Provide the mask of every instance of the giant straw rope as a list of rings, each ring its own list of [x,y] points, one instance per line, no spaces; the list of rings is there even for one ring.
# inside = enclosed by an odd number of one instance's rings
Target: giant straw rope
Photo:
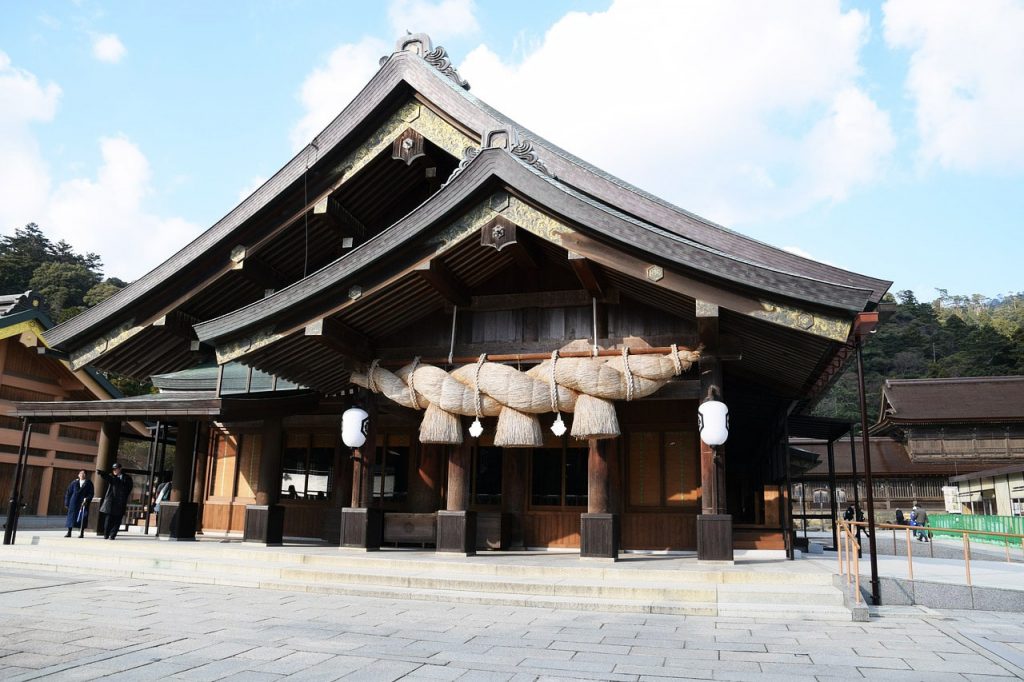
[[[551,412],[574,412],[571,435],[579,439],[617,437],[620,432],[613,401],[638,399],[653,394],[671,378],[687,370],[699,357],[699,351],[681,350],[674,345],[667,355],[629,355],[628,347],[617,357],[560,358],[555,350],[551,358],[523,372],[507,365],[485,361],[485,355],[476,363],[459,367],[449,372],[439,367],[420,363],[418,358],[395,372],[380,367],[379,361],[372,362],[366,373],[352,373],[352,382],[408,408],[425,411],[419,432],[422,443],[460,444],[462,439],[459,416],[498,416],[494,445],[502,447],[539,447],[544,442],[537,414]]]

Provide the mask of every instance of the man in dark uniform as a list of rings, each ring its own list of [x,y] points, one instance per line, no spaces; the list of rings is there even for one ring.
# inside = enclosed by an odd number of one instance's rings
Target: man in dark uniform
[[[78,477],[69,484],[64,497],[64,505],[67,510],[66,525],[67,532],[65,537],[71,537],[72,530],[76,525],[80,528],[79,538],[84,536],[84,530],[88,523],[88,507],[94,493],[94,487],[92,481],[87,478],[84,470],[78,472]]]
[[[100,507],[100,512],[106,515],[106,522],[104,532],[105,539],[114,540],[120,527],[133,486],[133,482],[130,476],[123,472],[120,463],[113,463],[111,473],[96,470],[100,476],[109,484]]]

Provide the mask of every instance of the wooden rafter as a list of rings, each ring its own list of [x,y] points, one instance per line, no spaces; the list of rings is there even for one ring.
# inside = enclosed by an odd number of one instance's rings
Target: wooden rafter
[[[586,291],[593,297],[600,299],[604,297],[605,286],[598,266],[579,254],[569,251],[568,258],[574,272]]]
[[[334,196],[326,196],[319,200],[313,207],[313,214],[322,218],[343,238],[348,237],[358,241],[364,240],[368,231],[363,223],[349,211]]]
[[[370,358],[373,352],[372,345],[365,335],[342,322],[334,318],[322,318],[305,326],[304,336],[314,337],[325,345],[347,357],[353,358],[364,362]]]
[[[466,307],[470,305],[470,298],[467,292],[467,288],[451,271],[440,258],[435,258],[427,262],[421,263],[415,268],[415,272],[421,279],[427,283],[443,298],[450,304]]]

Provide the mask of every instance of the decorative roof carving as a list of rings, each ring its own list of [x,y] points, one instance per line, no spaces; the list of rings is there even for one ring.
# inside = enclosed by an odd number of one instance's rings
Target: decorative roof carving
[[[430,37],[424,33],[409,33],[396,42],[396,52],[410,52],[419,56],[463,89],[470,90],[470,84],[460,76],[457,70],[452,63],[445,49],[441,46],[433,47]],[[380,61],[381,65],[386,62],[388,57],[382,57]]]
[[[442,188],[451,183],[480,153],[481,149],[474,147],[466,147],[463,152],[462,160],[461,161],[442,186]]]
[[[540,159],[534,148],[533,142],[523,136],[515,128],[497,128],[486,130],[482,136],[482,148],[499,148],[505,150],[522,161],[549,176],[554,176],[544,163]]]

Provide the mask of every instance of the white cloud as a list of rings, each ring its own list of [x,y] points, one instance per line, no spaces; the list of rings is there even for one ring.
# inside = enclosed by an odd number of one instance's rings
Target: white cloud
[[[933,0],[925,3],[902,0],[889,0],[884,6],[884,36],[889,47],[911,50],[910,66],[905,86],[916,107],[916,118],[923,160],[947,168],[972,171],[988,168],[1007,170],[1024,168],[1024,69],[1024,3],[1012,0],[993,0],[964,3],[957,0]]]
[[[358,43],[341,45],[330,54],[325,65],[317,68],[306,78],[301,87],[299,98],[305,109],[305,114],[292,130],[290,136],[292,146],[296,151],[305,146],[335,118],[377,71],[380,57],[392,53],[393,47],[378,39],[366,37]]]
[[[92,51],[95,58],[100,61],[110,63],[116,63],[120,61],[126,52],[126,48],[120,40],[115,34],[100,34],[93,37]]]
[[[249,182],[238,191],[237,200],[240,203],[246,199],[267,181],[267,178],[262,176],[255,176],[250,178]]]
[[[397,36],[404,35],[406,31],[413,33],[427,33],[435,40],[464,35],[470,35],[478,32],[480,28],[475,16],[475,8],[473,0],[439,0],[435,3],[428,0],[392,0],[388,8],[388,15],[393,34]]]
[[[0,51],[0,148],[3,161],[0,165],[0,229],[7,233],[30,222],[37,222],[48,237],[54,240],[65,239],[78,251],[99,253],[103,259],[106,274],[130,280],[139,277],[197,235],[200,228],[180,218],[159,216],[146,209],[146,203],[153,193],[149,163],[137,146],[123,137],[110,137],[99,140],[103,161],[93,178],[74,178],[55,186],[31,125],[54,119],[61,90],[56,84],[40,85],[33,74],[13,67],[5,54]]]
[[[527,126],[579,156],[673,202],[726,224],[790,216],[820,202],[840,201],[859,186],[875,182],[883,171],[894,142],[888,117],[859,85],[860,53],[868,36],[868,16],[855,10],[843,11],[837,0],[780,3],[718,2],[638,3],[619,0],[603,13],[569,13],[548,30],[539,46],[514,65],[505,62],[483,45],[463,59],[459,72],[473,84],[474,93]]]

